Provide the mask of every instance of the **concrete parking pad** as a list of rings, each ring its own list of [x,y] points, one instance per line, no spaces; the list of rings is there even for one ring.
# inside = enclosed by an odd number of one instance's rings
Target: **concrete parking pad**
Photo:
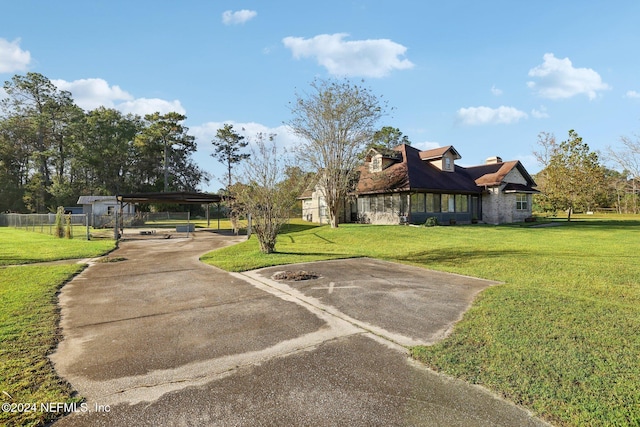
[[[435,373],[408,358],[407,343],[434,341],[448,331],[480,290],[492,283],[364,258],[291,266],[320,272],[321,278],[305,283],[277,282],[270,276],[282,266],[234,275],[198,262],[200,254],[239,241],[238,237],[199,232],[193,238],[123,242],[111,257],[124,261],[94,264],[64,287],[60,295],[64,339],[51,357],[57,370],[86,400],[84,409],[58,420],[56,426],[257,425],[425,425],[434,426],[544,425],[538,418],[482,389]]]
[[[307,271],[319,274],[317,279],[294,281],[272,280],[274,275],[286,269],[281,266],[263,269],[247,274],[286,292],[285,286],[298,292],[300,298],[397,342],[403,345],[431,344],[446,336],[480,291],[496,282],[436,271],[368,258],[356,258],[285,266],[287,271]]]

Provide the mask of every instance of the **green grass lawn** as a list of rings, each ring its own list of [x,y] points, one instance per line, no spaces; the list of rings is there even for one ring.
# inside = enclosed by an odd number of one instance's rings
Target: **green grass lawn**
[[[238,271],[280,264],[346,257],[367,256],[505,282],[482,292],[450,337],[435,346],[412,348],[413,356],[434,369],[486,387],[557,425],[640,425],[640,220],[609,216],[604,219],[586,215],[554,227],[532,228],[528,225],[492,226],[482,225],[426,228],[391,226],[343,225],[336,229],[298,224],[279,236],[276,254],[260,255],[255,239],[204,255],[203,261],[231,271]]]
[[[36,265],[0,267],[0,403],[27,403],[72,402],[77,398],[72,395],[73,390],[57,376],[47,356],[56,347],[59,337],[58,325],[59,317],[56,294],[62,285],[84,267],[76,264],[63,265]],[[88,241],[60,239],[38,233],[0,228],[0,263],[4,265],[41,262],[60,259],[94,257],[109,251],[115,246],[115,241]],[[43,425],[59,414],[34,411],[20,413],[0,412],[0,425]]]
[[[0,266],[20,264],[67,259],[85,258],[101,255],[115,247],[115,241],[106,239],[90,240],[57,238],[44,234],[4,227],[0,227]]]

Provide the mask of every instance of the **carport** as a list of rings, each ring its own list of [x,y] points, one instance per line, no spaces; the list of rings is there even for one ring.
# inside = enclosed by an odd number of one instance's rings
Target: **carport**
[[[123,217],[124,205],[139,203],[150,204],[179,204],[206,205],[207,227],[210,227],[210,205],[214,203],[217,205],[218,217],[218,230],[220,230],[220,202],[224,200],[221,195],[198,192],[147,192],[143,193],[138,193],[120,194],[116,196],[120,207],[120,216]],[[120,220],[120,233],[122,236],[124,229],[124,222]],[[190,227],[189,220],[187,218],[187,234]]]

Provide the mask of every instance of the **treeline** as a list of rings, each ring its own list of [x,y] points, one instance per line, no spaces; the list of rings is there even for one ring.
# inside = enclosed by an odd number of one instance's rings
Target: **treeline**
[[[57,206],[75,205],[79,195],[114,195],[120,193],[162,191],[196,191],[200,183],[208,181],[207,174],[194,163],[191,156],[196,150],[195,138],[188,134],[188,128],[182,124],[187,117],[175,112],[164,114],[155,113],[142,117],[103,107],[90,111],[85,111],[76,105],[69,92],[60,90],[46,77],[37,73],[28,73],[23,76],[17,75],[3,85],[8,98],[1,100],[0,119],[0,211],[27,212],[55,212]]]
[[[547,212],[565,211],[569,213],[569,219],[572,212],[586,212],[600,209],[620,213],[640,213],[640,141],[634,141],[628,138],[622,138],[624,148],[620,149],[609,148],[606,156],[620,167],[621,172],[604,166],[598,153],[591,151],[589,147],[574,130],[570,130],[568,139],[558,143],[553,134],[542,132],[538,137],[538,151],[534,151],[534,155],[543,168],[535,177],[540,193],[534,197],[534,211]]]

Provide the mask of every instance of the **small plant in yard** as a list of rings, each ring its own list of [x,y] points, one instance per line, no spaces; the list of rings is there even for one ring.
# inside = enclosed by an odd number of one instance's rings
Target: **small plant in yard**
[[[437,226],[438,224],[438,222],[437,217],[428,217],[424,224],[425,227],[430,227]]]
[[[60,206],[57,209],[57,211],[55,221],[55,236],[59,238],[63,238],[64,236],[64,228],[63,223],[64,211],[64,207]]]
[[[65,237],[69,239],[73,239],[73,235],[71,223],[71,216],[70,214],[66,216],[66,220]]]

